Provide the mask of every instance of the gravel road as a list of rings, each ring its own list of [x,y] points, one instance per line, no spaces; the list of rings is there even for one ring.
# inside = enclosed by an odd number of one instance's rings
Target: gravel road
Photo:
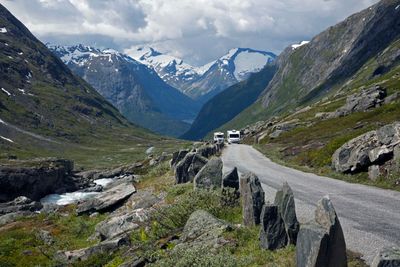
[[[348,249],[362,254],[364,259],[370,264],[373,258],[382,247],[394,245],[400,246],[400,192],[385,190],[358,184],[353,184],[338,180],[299,171],[274,163],[249,145],[227,145],[222,156],[225,172],[236,166],[241,173],[251,171],[259,177],[266,193],[266,200],[272,202],[275,195],[276,189],[280,188],[283,182],[287,181],[293,190],[296,201],[296,211],[300,222],[311,220],[314,216],[315,203],[324,196],[329,195],[337,212],[343,228]]]

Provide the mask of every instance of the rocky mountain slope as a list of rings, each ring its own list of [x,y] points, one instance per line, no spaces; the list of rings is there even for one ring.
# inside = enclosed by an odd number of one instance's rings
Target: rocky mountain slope
[[[37,156],[65,156],[73,158],[79,163],[88,162],[100,165],[105,162],[111,164],[118,158],[122,162],[129,152],[124,152],[119,149],[133,146],[130,156],[132,161],[132,151],[144,151],[146,147],[137,146],[143,142],[148,143],[157,142],[162,139],[145,130],[130,123],[117,110],[89,85],[78,77],[73,75],[71,71],[39,41],[31,34],[27,28],[2,6],[0,5],[0,135],[0,160],[11,158],[27,158]]]
[[[398,1],[383,0],[377,4],[352,16],[314,38],[311,42],[293,50],[289,47],[277,61],[279,66],[278,72],[260,98],[258,102],[223,127],[232,127],[232,125],[244,125],[250,121],[261,120],[242,129],[248,141],[256,140],[260,149],[270,156],[289,164],[354,182],[360,182],[388,188],[399,188],[398,174],[400,170],[398,166],[396,124],[400,117],[399,97],[400,93],[400,6]],[[289,94],[296,97],[283,98]],[[309,73],[315,73],[312,78]]]
[[[231,124],[243,126],[249,123],[253,123],[261,119],[293,110],[299,106],[314,102],[322,97],[332,95],[338,91],[348,91],[354,87],[354,80],[363,78],[364,82],[386,73],[398,62],[398,51],[386,50],[400,37],[400,10],[398,1],[390,0],[384,0],[373,6],[351,16],[342,22],[329,28],[315,37],[309,42],[297,47],[289,46],[277,59],[278,71],[268,86],[261,95],[258,101],[247,111],[237,117]],[[378,60],[376,68],[366,77],[361,77],[357,74],[372,60]],[[247,115],[252,112],[252,116]]]
[[[66,47],[49,45],[49,47],[73,72],[81,77],[89,83],[102,95],[116,107],[131,121],[139,125],[155,132],[167,135],[177,136],[188,130],[189,124],[183,121],[192,121],[198,112],[199,106],[197,103],[174,88],[165,83],[156,73],[137,61],[125,55],[111,49],[101,50],[91,47],[80,45]]]
[[[229,121],[253,103],[268,84],[272,78],[276,71],[275,66],[271,64],[266,66],[264,69],[257,73],[252,74],[249,78],[228,88],[215,96],[207,102],[203,106],[188,132],[187,131],[181,138],[192,140],[197,140],[203,138],[207,133]]]
[[[231,49],[227,54],[216,60],[200,67],[194,67],[175,57],[163,54],[150,47],[145,47],[139,46],[128,51],[130,56],[155,70],[163,80],[199,102],[204,103],[215,95],[232,85],[248,78],[251,74],[259,71],[268,63],[272,62],[276,57],[273,53],[246,48],[239,48]]]

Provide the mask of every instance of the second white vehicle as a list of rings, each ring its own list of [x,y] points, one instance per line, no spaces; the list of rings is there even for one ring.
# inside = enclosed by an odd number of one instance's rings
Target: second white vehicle
[[[231,131],[227,131],[227,140],[229,144],[234,143],[239,143],[240,141],[240,131],[234,130],[229,130]]]
[[[220,132],[215,132],[214,135],[214,140],[213,138],[214,143],[224,143],[224,133]]]

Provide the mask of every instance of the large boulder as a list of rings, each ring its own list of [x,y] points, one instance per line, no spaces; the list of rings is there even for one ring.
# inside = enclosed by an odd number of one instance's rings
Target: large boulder
[[[193,247],[199,247],[213,249],[220,247],[230,242],[223,237],[224,233],[231,230],[231,226],[227,223],[215,217],[209,213],[203,210],[198,210],[193,212],[189,218],[180,237],[178,245],[175,247],[176,249],[183,248],[185,249]]]
[[[260,235],[261,247],[265,249],[274,250],[279,249],[285,247],[288,243],[288,237],[286,232],[285,225],[277,206],[275,205],[268,204],[263,206],[260,219],[261,219],[261,226]]]
[[[2,203],[0,203],[0,215],[9,214],[7,213],[26,212],[33,212],[38,211],[44,206],[39,202],[33,201],[26,197],[23,196],[15,198],[13,201]]]
[[[346,245],[342,229],[333,205],[328,197],[325,197],[319,201],[315,213],[315,222],[309,223],[301,226],[298,236],[296,249],[297,265],[299,267],[347,267]]]
[[[265,195],[258,177],[252,173],[244,173],[240,178],[240,193],[242,200],[243,217],[243,221],[244,225],[248,226],[252,226],[260,224],[260,217],[263,206],[265,202]]]
[[[274,202],[277,207],[282,218],[284,222],[286,231],[288,236],[289,244],[296,244],[297,236],[299,229],[299,223],[297,219],[295,207],[295,202],[293,192],[287,182],[285,182],[282,187],[282,189],[277,191]]]
[[[225,188],[229,187],[230,188],[234,188],[235,190],[239,190],[239,177],[238,172],[236,166],[235,168],[225,174],[222,179],[222,187]]]
[[[378,254],[374,259],[371,265],[371,267],[399,267],[400,265],[400,248],[398,247],[389,247],[381,250]]]
[[[202,167],[206,164],[208,160],[200,155],[194,152],[190,152],[176,165],[175,172],[175,180],[177,184],[183,183],[192,182],[195,176]]]
[[[49,194],[61,192],[72,191],[78,190],[83,181],[79,181],[75,180],[72,174],[73,166],[73,162],[68,160],[62,159],[47,158],[43,159],[37,159],[30,161],[21,161],[9,166],[5,165],[0,166],[0,202],[10,201],[20,196],[25,196],[33,200],[38,201],[43,197]]]
[[[332,166],[337,172],[349,173],[367,170],[370,165],[380,165],[393,158],[394,149],[400,142],[400,122],[395,122],[395,123],[384,126],[377,130],[368,132],[349,141],[336,150],[332,157]]]
[[[85,200],[79,203],[77,207],[77,213],[80,214],[93,212],[98,211],[100,212],[107,211],[114,209],[124,202],[128,198],[134,193],[136,192],[136,190],[132,183],[121,183],[116,186],[102,192],[90,199]]]
[[[211,158],[196,175],[194,178],[194,187],[197,188],[211,189],[214,188],[220,188],[222,183],[222,172],[223,164],[221,159],[219,158]]]

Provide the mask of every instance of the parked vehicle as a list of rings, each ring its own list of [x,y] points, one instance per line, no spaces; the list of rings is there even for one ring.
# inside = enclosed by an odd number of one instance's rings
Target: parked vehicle
[[[214,143],[224,143],[224,133],[220,132],[214,132],[214,139],[213,137]]]
[[[236,130],[229,130],[231,131],[227,131],[227,140],[229,144],[234,143],[239,143],[240,141],[240,132]]]

